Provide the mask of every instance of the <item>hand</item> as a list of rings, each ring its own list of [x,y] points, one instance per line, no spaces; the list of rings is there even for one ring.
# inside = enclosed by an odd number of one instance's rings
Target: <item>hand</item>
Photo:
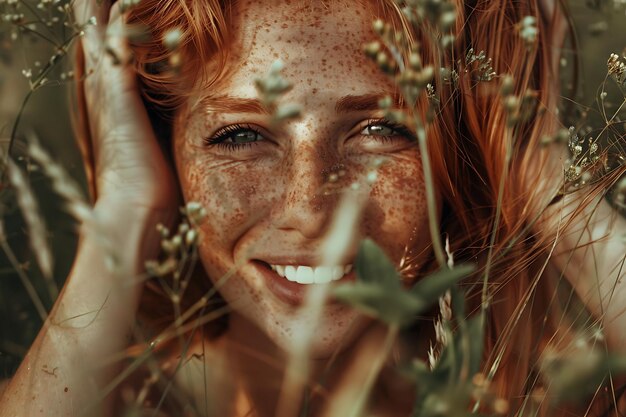
[[[626,325],[626,282],[626,268],[623,268],[626,250],[626,221],[604,198],[605,187],[587,186],[578,191],[565,195],[541,211],[541,216],[535,227],[535,232],[555,242],[551,261],[568,280],[586,307],[602,324],[608,347],[614,351],[626,352],[626,337],[623,330]],[[553,80],[545,104],[550,114],[555,111],[560,96],[558,72],[561,49],[568,31],[567,19],[560,9],[558,0],[540,0],[539,5],[547,35]],[[538,195],[543,194],[548,200],[553,198],[563,187],[563,166],[568,154],[565,146],[551,145],[532,171],[538,177],[525,179],[533,188],[542,190]],[[556,116],[549,115],[549,123],[556,128],[558,121]],[[545,207],[550,201],[542,201],[538,206]],[[610,176],[617,179],[615,174]]]
[[[138,206],[158,210],[175,211],[178,204],[178,194],[175,178],[169,165],[161,150],[154,133],[146,110],[139,94],[136,75],[131,66],[131,54],[124,35],[123,16],[120,12],[119,1],[112,4],[110,0],[91,0],[76,0],[74,4],[75,15],[80,24],[95,16],[97,24],[86,27],[81,45],[84,58],[84,82],[79,89],[79,99],[83,112],[82,135],[78,138],[85,158],[92,196],[98,200],[120,202],[130,210]]]
[[[128,337],[134,327],[136,310],[140,299],[142,280],[136,278],[143,273],[145,260],[156,257],[160,242],[155,227],[157,222],[170,223],[175,217],[178,205],[178,195],[175,178],[158,144],[138,91],[136,75],[128,64],[130,53],[123,36],[123,19],[117,4],[111,5],[109,0],[75,0],[74,8],[78,23],[83,23],[94,15],[99,25],[87,27],[79,48],[84,54],[84,75],[78,89],[81,109],[83,134],[80,138],[93,197],[97,198],[94,219],[112,245],[118,262],[113,270],[108,266],[109,248],[102,245],[103,237],[86,225],[81,236],[77,255],[70,274],[49,317],[15,375],[0,398],[0,416],[24,417],[34,415],[45,408],[47,415],[60,416],[82,414],[87,410],[92,414],[114,415],[115,398],[113,394],[99,405],[93,401],[101,395],[100,389],[108,384],[119,371],[115,366],[101,364],[116,356],[128,345]],[[53,379],[41,377],[41,370],[51,365],[59,370]],[[112,56],[119,57],[120,63],[116,63]]]

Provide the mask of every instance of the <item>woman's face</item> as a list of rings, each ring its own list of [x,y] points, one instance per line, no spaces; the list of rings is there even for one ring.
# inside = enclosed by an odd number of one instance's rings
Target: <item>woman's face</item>
[[[371,27],[374,13],[358,2],[263,1],[236,1],[233,12],[232,35],[227,66],[218,83],[194,97],[176,119],[174,148],[176,164],[185,200],[200,202],[208,211],[199,252],[207,273],[215,283],[232,269],[237,271],[219,286],[219,291],[240,317],[246,318],[279,346],[286,348],[302,326],[310,325],[308,316],[296,313],[311,285],[337,286],[332,279],[354,280],[354,272],[344,273],[355,260],[359,239],[370,237],[397,263],[409,248],[411,254],[427,253],[430,245],[422,169],[418,150],[409,132],[380,119],[384,116],[377,106],[377,100],[394,92],[393,85],[362,52],[362,44],[376,39]],[[334,268],[319,268],[321,251],[342,197],[357,182],[363,203],[353,242]],[[366,327],[367,321],[353,310],[335,302],[328,302],[316,327],[311,348],[315,357],[327,356],[343,343],[349,343]],[[265,77],[272,63],[279,58],[285,65],[281,75],[294,85],[278,102],[300,105],[301,117],[274,126],[259,103],[254,80]],[[373,179],[372,167],[383,160]]]

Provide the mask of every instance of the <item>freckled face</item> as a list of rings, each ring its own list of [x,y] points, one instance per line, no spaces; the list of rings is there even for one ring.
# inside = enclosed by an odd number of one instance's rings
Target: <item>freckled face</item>
[[[391,83],[361,52],[363,44],[376,38],[370,27],[374,16],[357,2],[331,1],[327,6],[311,1],[262,2],[256,1],[237,1],[233,11],[232,36],[227,67],[221,81],[189,102],[188,108],[178,115],[175,127],[175,159],[185,200],[201,202],[209,214],[203,229],[200,256],[208,274],[215,283],[230,270],[236,267],[236,273],[218,288],[239,315],[248,319],[279,346],[286,347],[301,326],[309,325],[306,317],[296,314],[297,306],[277,294],[260,268],[270,264],[314,266],[344,190],[359,182],[365,198],[354,241],[367,236],[376,241],[394,261],[399,262],[407,246],[416,254],[428,252],[429,238],[420,154],[408,131],[383,120],[375,99],[394,92]],[[254,83],[255,79],[265,77],[272,63],[279,58],[286,64],[281,75],[294,86],[279,102],[300,104],[302,115],[275,128],[250,100],[258,98]],[[329,356],[341,343],[349,343],[368,323],[363,317],[345,306],[333,303],[325,307],[312,344],[312,354],[317,357]],[[376,160],[384,159],[372,185],[367,185],[367,176]],[[341,264],[353,263],[356,246],[348,250]]]

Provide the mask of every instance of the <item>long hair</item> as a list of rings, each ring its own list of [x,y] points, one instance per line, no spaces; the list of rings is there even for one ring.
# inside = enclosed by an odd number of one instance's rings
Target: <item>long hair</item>
[[[559,126],[557,117],[559,69],[555,59],[554,20],[563,11],[557,6],[553,16],[541,16],[537,1],[479,0],[456,1],[457,15],[454,30],[457,36],[442,65],[453,65],[463,60],[470,49],[486,52],[496,74],[510,74],[513,80],[512,91],[519,96],[531,90],[537,105],[531,117],[518,123],[513,133],[508,122],[508,111],[500,96],[500,78],[485,82],[477,82],[471,71],[459,71],[454,81],[436,79],[434,83],[441,103],[428,130],[429,150],[435,181],[443,202],[441,233],[446,235],[457,260],[478,264],[477,272],[462,283],[466,290],[470,314],[480,311],[482,304],[482,278],[489,262],[489,303],[485,333],[484,373],[493,375],[492,387],[496,394],[511,401],[512,410],[518,409],[534,383],[536,366],[545,347],[550,344],[557,346],[568,339],[567,326],[558,322],[561,312],[552,300],[555,288],[542,274],[553,242],[551,235],[542,235],[533,226],[539,213],[557,198],[540,187],[531,187],[529,183],[540,184],[551,171],[550,153],[541,143],[542,136],[555,133]],[[143,95],[159,136],[167,148],[174,114],[199,83],[209,86],[224,75],[218,70],[208,75],[203,69],[206,62],[223,62],[228,53],[230,2],[223,0],[144,0],[128,12],[127,23],[146,26],[151,33],[150,40],[132,44],[135,66]],[[156,285],[149,284],[140,307],[144,317],[155,318],[166,324],[173,317],[166,307],[167,298]],[[389,0],[377,0],[381,19],[393,22],[406,31],[410,38],[420,40],[422,35],[407,22],[396,3]],[[539,27],[537,43],[532,49],[519,34],[519,23],[527,16],[534,16]],[[183,305],[190,305],[210,289],[208,278],[193,281],[196,288],[188,290]],[[180,45],[174,50],[165,47],[162,40],[173,29],[180,30]],[[595,185],[591,192],[600,193],[620,176],[615,173]],[[421,43],[425,62],[434,59],[434,54],[427,44]],[[180,66],[174,70],[170,65],[172,54],[177,54]]]

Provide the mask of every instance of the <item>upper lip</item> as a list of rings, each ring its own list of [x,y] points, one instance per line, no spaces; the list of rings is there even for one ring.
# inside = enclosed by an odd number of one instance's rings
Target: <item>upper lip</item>
[[[250,259],[261,261],[271,265],[287,265],[310,266],[314,267],[316,266],[325,265],[322,261],[321,257],[302,254],[300,255],[295,255],[281,255],[255,256]],[[353,263],[356,255],[346,257],[337,265],[347,265]]]

